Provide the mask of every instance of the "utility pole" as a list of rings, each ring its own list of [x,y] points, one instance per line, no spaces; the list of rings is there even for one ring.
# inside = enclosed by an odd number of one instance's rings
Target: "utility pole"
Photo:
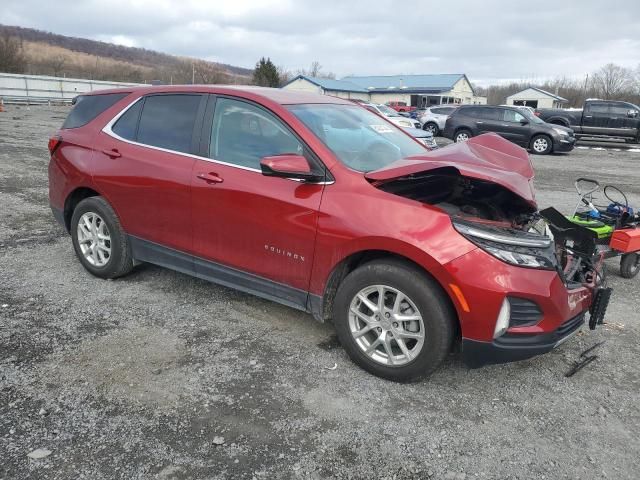
[[[195,84],[195,64],[196,63],[192,62],[192,85]]]

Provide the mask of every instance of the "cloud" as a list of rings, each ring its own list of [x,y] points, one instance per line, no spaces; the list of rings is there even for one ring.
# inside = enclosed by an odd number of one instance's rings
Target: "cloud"
[[[251,68],[260,56],[269,56],[277,64],[296,70],[318,60],[326,70],[340,75],[359,74],[465,73],[475,82],[486,83],[499,79],[541,79],[559,76],[582,76],[608,62],[634,67],[640,60],[640,2],[633,0],[590,1],[566,2],[539,0],[535,4],[492,0],[459,0],[453,3],[381,0],[377,1],[240,0],[197,1],[139,0],[87,0],[82,2],[67,0],[3,0],[0,23],[37,28],[63,34],[110,41],[181,55],[198,57]]]

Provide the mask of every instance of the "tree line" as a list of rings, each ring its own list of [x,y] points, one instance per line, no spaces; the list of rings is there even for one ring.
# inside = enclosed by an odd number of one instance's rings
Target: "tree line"
[[[529,87],[536,87],[569,100],[565,107],[581,107],[587,98],[597,98],[611,100],[623,100],[636,104],[640,104],[640,63],[636,69],[632,69],[609,63],[580,79],[561,77],[540,82],[522,81],[484,87],[474,87],[477,94],[487,97],[487,103],[494,105],[505,104],[507,97]]]

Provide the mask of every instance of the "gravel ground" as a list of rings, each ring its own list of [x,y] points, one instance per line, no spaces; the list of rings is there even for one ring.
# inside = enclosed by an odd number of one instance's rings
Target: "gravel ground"
[[[90,276],[75,258],[70,239],[51,217],[47,197],[47,138],[64,119],[67,107],[9,107],[0,117],[0,479],[123,479],[270,478],[526,479],[593,478],[638,479],[640,444],[639,367],[640,337],[640,281],[619,278],[615,261],[608,263],[614,294],[605,326],[594,332],[584,331],[548,355],[519,363],[468,370],[455,353],[431,379],[402,386],[373,377],[353,365],[336,341],[331,327],[295,310],[153,266],[140,266],[129,277],[108,282]],[[534,157],[539,202],[569,210],[576,200],[571,181],[577,176],[589,175],[621,185],[640,207],[640,152],[582,149],[563,156]],[[603,340],[598,359],[570,379],[564,376],[583,350]],[[39,460],[27,455],[38,448],[51,452]]]

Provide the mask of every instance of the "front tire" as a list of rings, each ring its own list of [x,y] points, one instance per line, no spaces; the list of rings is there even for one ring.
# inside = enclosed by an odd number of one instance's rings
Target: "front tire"
[[[455,317],[446,295],[437,283],[412,265],[392,259],[369,262],[350,273],[340,285],[333,306],[335,328],[339,339],[351,359],[363,369],[377,376],[394,381],[410,381],[429,375],[440,365],[450,351],[454,335]]]
[[[627,279],[634,278],[640,271],[640,254],[636,253],[630,253],[622,255],[620,265],[620,272],[622,277]]]
[[[551,153],[553,147],[553,143],[551,138],[546,135],[541,134],[535,136],[531,139],[530,148],[535,154],[545,155]]]
[[[428,122],[423,126],[423,130],[427,131],[432,133],[435,138],[439,133],[439,128],[437,124],[433,122]]]
[[[71,233],[74,249],[78,258],[87,271],[98,277],[106,279],[112,279],[125,275],[131,271],[134,265],[130,246],[126,235],[114,210],[103,197],[97,196],[84,199],[76,207],[71,218]]]

